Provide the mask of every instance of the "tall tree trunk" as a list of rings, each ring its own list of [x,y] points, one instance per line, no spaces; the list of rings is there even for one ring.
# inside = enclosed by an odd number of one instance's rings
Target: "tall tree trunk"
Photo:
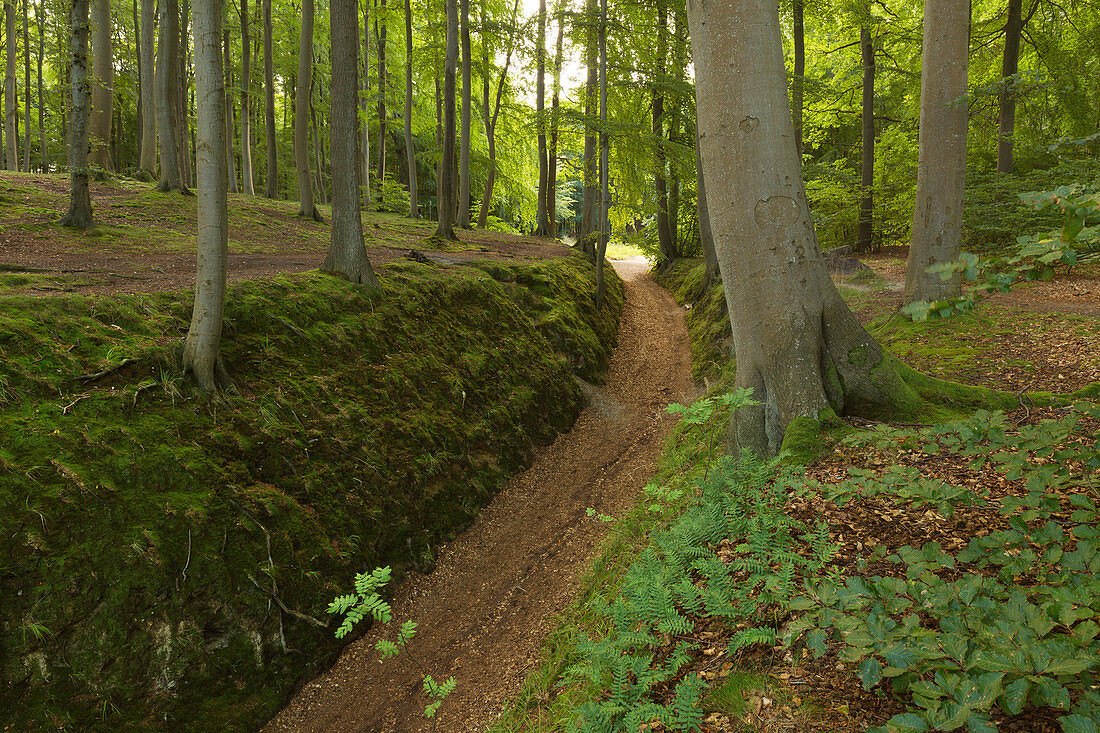
[[[961,277],[957,274],[945,281],[938,273],[928,273],[926,269],[937,263],[954,261],[960,254],[963,200],[964,194],[968,111],[965,99],[967,84],[969,4],[966,0],[925,0],[918,162],[915,207],[903,303],[943,300],[961,294]]]
[[[696,191],[697,216],[699,223],[700,244],[702,251],[705,269],[705,283],[708,287],[720,277],[719,267],[711,224],[700,150],[698,120],[695,135]]]
[[[386,169],[387,131],[388,125],[386,103],[387,82],[386,77],[386,49],[387,33],[386,0],[380,0],[380,18],[375,19],[378,42],[378,105],[379,133],[377,175],[379,183],[380,202],[382,200]]]
[[[598,144],[597,129],[594,121],[598,113],[598,90],[599,80],[598,57],[598,41],[596,0],[586,0],[585,13],[587,28],[585,59],[588,74],[584,94],[585,141],[582,167],[583,179],[582,211],[578,239],[579,246],[594,260],[596,256],[596,240],[594,236],[597,229],[596,221],[598,210],[598,179],[597,152]]]
[[[242,47],[241,94],[241,120],[240,124],[241,146],[241,164],[242,186],[243,193],[251,196],[255,194],[251,153],[251,55],[250,18],[248,4],[248,0],[241,0],[240,9]]]
[[[404,129],[406,156],[408,172],[408,188],[410,199],[409,217],[415,219],[419,218],[417,171],[412,125],[413,91],[413,78],[412,74],[413,54],[412,17],[410,0],[404,0],[405,37],[406,49]]]
[[[226,101],[225,105],[226,113],[225,117],[226,131],[225,139],[227,160],[227,173],[229,192],[236,194],[239,190],[237,179],[235,145],[234,94],[231,54],[230,37],[229,31],[223,28],[223,39],[225,86]]]
[[[794,128],[794,139],[797,153],[801,155],[803,148],[803,115],[804,93],[805,54],[804,8],[804,0],[793,0],[793,29],[794,67],[792,77],[791,102],[791,109]]]
[[[488,144],[489,166],[479,214],[478,228],[486,228],[488,213],[491,206],[496,174],[496,159],[495,132],[498,116],[500,111],[504,86],[510,65],[510,61],[514,48],[520,0],[515,0],[512,11],[509,29],[509,36],[504,65],[499,76],[494,104],[490,115],[488,44],[483,44],[484,57],[483,106]]]
[[[371,146],[369,121],[370,116],[369,101],[370,90],[369,73],[369,61],[371,44],[370,21],[370,8],[372,0],[361,0],[363,13],[363,66],[362,89],[359,99],[362,123],[361,136],[362,141],[359,150],[361,171],[360,175],[364,193],[365,206],[369,211],[373,205],[370,180]]]
[[[860,44],[863,69],[862,114],[862,154],[861,193],[856,250],[860,252],[869,252],[873,246],[873,201],[875,141],[874,106],[875,52],[870,31],[867,26],[862,26]]]
[[[7,170],[18,171],[19,167],[18,146],[18,117],[16,93],[16,87],[17,49],[15,27],[15,11],[14,0],[5,0],[6,65],[4,102],[5,106],[6,166]]]
[[[109,0],[92,0],[91,5],[93,83],[92,84],[92,107],[89,128],[90,145],[89,162],[106,170],[113,170],[110,147],[113,112],[113,61],[111,13]]]
[[[604,272],[606,253],[610,232],[608,216],[609,198],[609,138],[606,125],[607,119],[607,51],[606,46],[607,14],[607,0],[600,0],[598,53],[599,59],[599,79],[600,99],[599,103],[600,123],[599,142],[600,146],[599,173],[600,187],[598,224],[599,230],[595,261],[597,274],[596,279],[595,304],[598,310],[602,309],[606,288]]]
[[[320,142],[320,136],[314,100],[314,88],[315,84],[311,84],[309,101],[310,117],[313,138],[314,158],[314,188],[317,198],[322,204],[326,203],[326,199],[323,172],[323,148]],[[312,73],[316,76],[316,64]],[[320,95],[319,89],[316,95]]]
[[[458,56],[459,37],[457,0],[446,0],[447,14],[446,56],[444,72],[443,107],[443,141],[439,180],[437,188],[439,213],[436,236],[452,240],[457,239],[454,232],[455,210],[456,197],[453,161],[455,157],[455,79]]]
[[[155,73],[156,99],[160,161],[160,177],[157,190],[163,192],[172,191],[187,192],[180,175],[178,148],[179,136],[178,132],[179,126],[177,98],[179,51],[179,15],[178,0],[165,0],[161,16]]]
[[[788,426],[798,417],[822,418],[833,412],[857,409],[864,414],[885,406],[914,405],[918,398],[897,375],[890,360],[849,311],[829,277],[813,228],[793,136],[777,4],[768,0],[746,0],[736,5],[709,0],[695,0],[688,5],[696,72],[701,154],[708,190],[723,192],[721,203],[711,201],[710,213],[727,304],[733,326],[737,388],[751,388],[758,404],[735,411],[730,433],[732,450],[749,449],[772,455],[778,453]]]
[[[564,23],[561,14],[557,14],[558,33],[556,41],[553,78],[553,87],[550,124],[550,132],[547,156],[547,178],[546,205],[549,237],[558,237],[557,190],[556,183],[557,171],[561,68],[563,52],[563,39]]]
[[[267,181],[264,195],[268,198],[276,199],[279,195],[279,181],[278,156],[275,123],[272,22],[272,0],[262,0],[263,26],[263,52],[265,99],[265,123],[267,158]]]
[[[362,229],[358,156],[357,96],[358,90],[358,26],[355,0],[330,0],[330,41],[332,53],[332,79],[330,111],[330,143],[333,195],[330,251],[321,269],[335,273],[353,282],[363,284],[374,290],[380,290],[380,285],[367,258]]]
[[[191,41],[188,27],[191,15],[191,0],[183,0],[180,15],[180,56],[178,68],[179,74],[176,99],[178,126],[177,152],[180,175],[183,185],[189,188],[194,185],[191,151],[189,104],[187,100],[190,86],[189,82],[190,48]]]
[[[1007,17],[1005,28],[1005,43],[1002,61],[1002,80],[1003,88],[999,95],[999,114],[997,154],[997,173],[1011,172],[1013,165],[1013,139],[1015,127],[1016,85],[1015,75],[1018,71],[1019,49],[1023,25],[1022,12],[1022,0],[1008,0]]]
[[[61,220],[61,225],[79,228],[90,228],[93,224],[88,177],[88,123],[90,99],[87,69],[88,57],[89,14],[88,0],[73,0],[70,11],[71,40],[70,44],[71,118],[69,129],[70,207],[68,213]]]
[[[196,111],[196,172],[198,196],[197,209],[197,263],[193,313],[183,350],[183,368],[193,375],[200,389],[209,391],[230,384],[220,353],[220,345],[224,316],[228,249],[226,144],[224,139],[226,94],[222,64],[221,35],[223,0],[195,0],[193,24],[197,97],[200,101]]]
[[[540,0],[537,24],[536,50],[537,64],[536,95],[536,120],[539,166],[539,176],[535,236],[548,236],[549,230],[546,207],[546,197],[548,173],[547,146],[545,111],[545,58],[546,54],[545,43],[547,13],[546,0]]]
[[[45,122],[45,114],[46,102],[44,90],[44,82],[43,67],[45,56],[45,12],[44,8],[45,0],[41,0],[35,7],[35,16],[38,33],[37,79],[38,121],[38,126],[40,141],[41,170],[45,173],[50,170],[49,153],[46,141]]]
[[[654,177],[657,207],[656,218],[660,260],[658,264],[663,268],[669,266],[677,256],[669,225],[669,215],[666,182],[666,152],[664,142],[664,95],[663,90],[666,83],[666,59],[668,50],[667,33],[667,15],[664,2],[657,0],[657,22],[655,33],[657,40],[657,55],[656,72],[651,92],[652,104],[652,122],[655,164]]]
[[[312,78],[313,35],[314,19],[314,0],[303,0],[296,90],[295,99],[294,142],[294,152],[300,205],[298,212],[298,216],[320,221],[320,216],[314,204],[309,162],[308,145],[310,105],[310,90]]]
[[[23,0],[22,7],[22,30],[24,59],[24,103],[25,107],[24,118],[24,162],[22,169],[26,172],[31,172],[31,147],[33,138],[31,134],[31,90],[29,21],[28,23],[29,10],[27,6],[30,0]]]
[[[143,102],[142,107],[142,130],[139,169],[151,178],[157,173],[157,132],[154,84],[154,43],[156,19],[155,0],[141,0],[141,42],[140,46],[141,70],[139,83]]]
[[[458,201],[456,225],[461,228],[469,228],[470,190],[471,109],[472,85],[471,71],[472,67],[469,10],[469,0],[460,0],[460,14],[462,65],[461,141],[459,159],[459,178]]]

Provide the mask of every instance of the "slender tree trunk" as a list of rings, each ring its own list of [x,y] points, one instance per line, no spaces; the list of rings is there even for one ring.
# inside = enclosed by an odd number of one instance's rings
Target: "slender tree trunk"
[[[696,200],[699,225],[700,241],[705,267],[705,283],[707,288],[720,277],[719,266],[716,252],[711,224],[700,150],[698,121],[696,121],[695,152],[697,189]]]
[[[251,106],[250,102],[251,88],[251,39],[249,30],[250,20],[248,0],[241,0],[240,11],[242,46],[241,101],[241,120],[240,124],[241,146],[241,164],[242,186],[243,193],[251,196],[255,195],[251,150]]]
[[[372,0],[361,0],[363,13],[363,67],[362,90],[360,98],[362,125],[361,133],[362,141],[359,150],[361,170],[361,182],[364,189],[365,206],[369,211],[373,206],[373,199],[371,191],[370,178],[371,145],[369,120],[370,116],[369,102],[370,88],[369,75],[370,37],[370,7]]]
[[[154,84],[154,43],[156,19],[155,0],[141,0],[141,42],[140,46],[141,70],[139,82],[141,90],[142,103],[142,130],[139,169],[151,178],[155,176],[157,169],[157,132]]]
[[[313,138],[315,189],[317,197],[321,204],[326,203],[326,199],[323,175],[323,150],[320,140],[320,136],[314,100],[314,85],[311,84],[309,103],[311,125]],[[314,76],[316,73],[316,66],[314,66]]]
[[[27,6],[30,0],[23,0],[22,7],[22,19],[23,25],[22,29],[24,58],[24,103],[25,107],[24,118],[24,163],[22,169],[26,172],[31,172],[31,147],[33,138],[31,134],[31,90],[29,21],[28,23],[29,10]]]
[[[404,0],[406,55],[405,86],[404,133],[408,174],[408,188],[410,199],[409,218],[419,219],[417,171],[412,125],[413,93],[413,46],[411,0]]]
[[[515,0],[512,11],[509,29],[509,35],[505,61],[498,80],[495,101],[490,115],[489,88],[489,72],[488,45],[483,45],[484,55],[484,71],[483,100],[486,131],[488,142],[489,166],[479,214],[478,228],[486,228],[489,210],[491,206],[496,174],[496,158],[495,133],[498,116],[500,111],[504,86],[506,80],[515,43],[516,25],[521,0]]]
[[[363,237],[360,204],[360,188],[357,145],[358,135],[357,117],[358,27],[355,0],[330,0],[330,41],[332,52],[332,74],[330,126],[330,142],[333,189],[331,239],[330,251],[321,269],[334,273],[375,290],[380,290],[380,285],[368,260]]]
[[[607,51],[606,46],[607,0],[600,0],[599,33],[598,45],[599,49],[600,127],[599,139],[600,149],[599,174],[600,184],[600,194],[598,222],[599,232],[595,258],[597,274],[596,290],[594,299],[597,310],[602,309],[606,288],[604,272],[607,246],[610,234],[608,211],[610,202],[609,189],[609,138],[606,125],[607,119]]]
[[[386,47],[387,35],[386,0],[380,0],[380,11],[381,19],[375,19],[378,42],[378,105],[379,133],[377,175],[379,182],[380,201],[382,200],[386,169],[387,132],[388,126],[386,103],[387,82],[386,77]]]
[[[89,162],[105,170],[114,170],[110,152],[111,131],[113,116],[113,52],[111,40],[112,30],[109,0],[92,0],[91,7],[93,80],[92,85],[92,109],[89,124],[90,147]]]
[[[320,218],[314,203],[311,180],[308,146],[310,103],[310,89],[312,77],[313,34],[314,18],[314,0],[302,0],[302,11],[295,105],[294,136],[294,152],[300,205],[297,216],[314,219],[319,222]]]
[[[439,74],[436,74],[434,79],[435,87],[435,109],[436,131],[436,148],[441,153],[437,164],[436,177],[437,184],[436,187],[437,209],[439,205],[440,190],[439,192],[438,184],[442,176],[443,160],[442,153],[444,140],[443,129],[443,95],[441,79]]]
[[[547,160],[547,180],[546,205],[549,237],[558,237],[557,190],[556,183],[557,171],[561,68],[563,52],[563,37],[564,25],[563,18],[558,14],[558,30],[555,51],[550,127]]]
[[[654,177],[657,206],[656,223],[660,255],[659,267],[668,267],[675,260],[677,255],[669,226],[669,216],[666,177],[666,152],[664,144],[664,97],[663,90],[666,83],[666,60],[668,48],[667,35],[667,14],[663,2],[657,2],[657,24],[655,31],[657,42],[657,59],[656,72],[651,94],[652,100],[652,125],[655,150],[655,164]]]
[[[947,280],[926,270],[933,264],[956,260],[960,252],[965,173],[968,112],[966,101],[967,80],[969,8],[968,0],[925,0],[918,163],[915,207],[903,303],[943,300],[961,294],[961,277],[957,274]]]
[[[803,122],[805,55],[804,8],[804,0],[793,0],[793,29],[794,67],[792,77],[791,102],[791,109],[794,128],[794,137],[797,153],[801,155],[803,148]]]
[[[1023,25],[1022,12],[1022,0],[1008,0],[1007,17],[1005,28],[1005,45],[1002,60],[1002,80],[1003,88],[999,96],[999,125],[997,151],[997,173],[1011,172],[1013,165],[1013,140],[1015,125],[1016,87],[1015,76],[1018,72],[1019,48]]]
[[[456,226],[463,228],[470,228],[470,153],[472,79],[471,74],[472,69],[469,8],[469,0],[460,0],[460,14],[462,66],[461,140],[459,158],[459,176],[458,199]]]
[[[177,152],[180,175],[183,185],[189,188],[194,185],[191,151],[189,106],[187,102],[189,87],[190,34],[188,28],[191,15],[191,0],[183,0],[180,16],[180,56],[178,68],[179,74],[176,99],[178,126]]]
[[[225,84],[226,101],[225,105],[226,113],[225,117],[226,131],[227,176],[228,180],[229,192],[235,194],[239,192],[235,159],[235,132],[233,78],[232,71],[230,38],[229,31],[223,28],[223,41]]]
[[[45,122],[45,114],[46,102],[44,90],[44,82],[43,67],[45,56],[45,43],[44,39],[45,13],[44,8],[45,0],[41,0],[35,7],[35,16],[38,33],[37,79],[38,119],[38,125],[40,141],[41,170],[45,173],[49,172],[50,166],[49,152],[46,141]]]
[[[547,143],[545,111],[545,78],[546,56],[545,41],[547,18],[546,0],[540,0],[537,24],[536,50],[537,66],[536,93],[536,122],[539,164],[539,176],[535,236],[549,236],[549,231],[546,206],[546,197],[548,178]]]
[[[7,170],[19,171],[18,143],[18,118],[16,88],[17,49],[15,27],[15,9],[14,0],[5,0],[6,65],[4,102],[5,106],[6,164]]]
[[[276,199],[279,195],[279,181],[278,158],[275,124],[272,19],[272,7],[271,0],[262,0],[263,26],[263,53],[265,96],[265,123],[267,158],[267,181],[264,195],[268,198]]]
[[[874,107],[875,57],[873,42],[869,28],[864,25],[861,29],[860,46],[863,66],[862,115],[862,152],[861,195],[856,250],[860,252],[869,252],[873,247],[873,201],[875,141]]]
[[[69,130],[70,206],[68,213],[61,220],[61,225],[79,228],[90,228],[93,224],[88,177],[88,123],[90,99],[87,69],[88,57],[89,14],[88,0],[73,0],[70,9],[71,40],[70,44],[71,118]]]
[[[598,143],[597,130],[594,121],[598,113],[598,88],[599,80],[598,57],[598,41],[596,0],[586,0],[585,13],[587,27],[585,58],[588,74],[584,93],[585,139],[582,169],[583,175],[582,211],[578,240],[579,245],[594,261],[596,256],[596,240],[594,236],[597,229],[596,221],[598,210],[598,178],[597,153]]]
[[[155,77],[159,151],[160,155],[160,177],[157,190],[164,192],[171,191],[187,192],[180,175],[178,148],[178,112],[177,97],[179,50],[179,15],[178,0],[164,0],[159,31]]]
[[[444,73],[443,106],[443,141],[438,189],[439,218],[436,236],[446,239],[457,239],[454,232],[455,210],[456,197],[453,161],[455,157],[455,77],[458,60],[459,33],[457,0],[446,0],[447,14],[446,56]]]
[[[196,60],[197,121],[196,170],[198,196],[197,211],[197,263],[193,313],[184,346],[183,368],[193,375],[200,389],[209,391],[230,384],[220,353],[220,344],[224,317],[228,249],[226,144],[224,139],[226,94],[222,64],[221,35],[223,0],[195,0],[193,29]]]

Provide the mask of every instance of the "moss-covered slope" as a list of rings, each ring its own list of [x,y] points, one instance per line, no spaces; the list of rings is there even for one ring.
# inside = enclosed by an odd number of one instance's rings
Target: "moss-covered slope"
[[[533,448],[571,425],[583,401],[572,374],[598,380],[607,363],[621,309],[622,287],[612,274],[611,307],[597,314],[590,303],[595,273],[581,258],[570,257],[525,267],[474,269],[397,263],[382,269],[383,297],[326,276],[309,275],[240,284],[230,289],[223,353],[239,394],[212,398],[196,394],[176,370],[173,351],[190,317],[190,293],[104,298],[0,298],[0,695],[0,728],[26,730],[249,730],[266,720],[299,681],[326,665],[337,647],[323,609],[355,571],[379,564],[424,568],[432,563],[434,547],[464,527],[511,473],[527,464]]]

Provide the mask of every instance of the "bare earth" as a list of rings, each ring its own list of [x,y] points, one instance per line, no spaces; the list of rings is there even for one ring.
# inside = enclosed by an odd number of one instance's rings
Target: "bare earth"
[[[612,516],[630,507],[652,472],[673,419],[663,409],[668,404],[693,398],[688,337],[681,308],[648,276],[648,263],[640,258],[614,263],[626,282],[626,300],[619,338],[605,387],[591,390],[592,399],[572,430],[538,454],[531,469],[513,479],[466,533],[441,550],[437,567],[430,575],[407,577],[395,591],[393,624],[375,628],[347,648],[332,670],[305,686],[265,730],[294,732],[343,730],[367,733],[426,731],[432,728],[422,715],[425,702],[419,670],[407,655],[381,665],[374,642],[393,637],[396,626],[408,619],[416,620],[420,630],[410,646],[411,655],[438,681],[454,675],[458,686],[440,710],[439,732],[481,730],[501,712],[504,701],[518,691],[528,671],[537,664],[541,642],[574,597],[579,579],[608,527],[585,513],[587,506]]]

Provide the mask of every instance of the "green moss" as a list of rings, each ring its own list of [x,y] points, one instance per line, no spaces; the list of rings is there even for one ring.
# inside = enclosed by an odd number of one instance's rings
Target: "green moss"
[[[725,373],[734,369],[734,360],[732,356],[732,331],[729,320],[727,306],[721,283],[713,283],[709,288],[705,288],[705,265],[698,259],[683,259],[675,262],[657,277],[659,283],[671,291],[678,302],[689,308],[686,316],[692,353],[693,377],[698,381],[712,382],[721,378]]]
[[[373,565],[429,568],[437,546],[460,531],[512,473],[526,465],[535,449],[569,426],[583,403],[569,365],[582,363],[593,378],[607,358],[621,300],[589,325],[590,296],[571,282],[584,263],[557,260],[533,266],[541,291],[496,281],[478,270],[395,263],[381,269],[383,296],[317,273],[232,285],[227,304],[223,356],[239,393],[211,397],[198,394],[177,370],[175,349],[191,315],[189,292],[119,297],[1,298],[0,303],[0,619],[0,669],[6,688],[0,727],[94,730],[254,729],[276,709],[296,682],[322,669],[338,649],[330,631],[279,610],[281,605],[317,619],[354,572]],[[531,313],[552,314],[590,336],[552,341]]]

